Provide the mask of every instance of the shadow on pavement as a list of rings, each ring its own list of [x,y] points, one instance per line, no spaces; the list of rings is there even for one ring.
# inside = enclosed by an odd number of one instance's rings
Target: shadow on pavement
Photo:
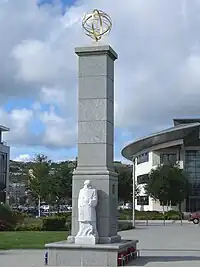
[[[142,249],[139,251],[157,251],[161,252],[159,251],[166,252],[200,252],[200,248],[198,249],[191,249],[187,248],[189,249]]]
[[[145,225],[141,226],[137,227],[137,226],[134,228],[127,230],[119,231],[122,232],[130,232],[130,230],[138,230],[136,231],[141,230],[148,230],[149,228],[150,227],[145,227]]]
[[[198,255],[197,257],[193,256],[141,256],[141,258],[139,258],[133,261],[129,264],[126,266],[144,266],[149,263],[152,262],[152,263],[161,262],[159,263],[168,262],[184,262],[188,261],[189,262],[196,261],[200,261],[200,257]]]
[[[173,226],[180,227],[187,227],[193,225],[191,226],[196,226],[193,224],[181,224],[183,225],[176,223],[177,224],[172,223],[168,223],[164,225],[163,223],[147,223],[149,224],[145,223],[136,223],[136,229],[138,229],[138,227],[143,226],[151,227],[153,226],[168,227],[175,227]]]

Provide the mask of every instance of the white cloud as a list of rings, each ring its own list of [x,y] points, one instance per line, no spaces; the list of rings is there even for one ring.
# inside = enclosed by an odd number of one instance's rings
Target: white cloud
[[[22,154],[20,155],[12,160],[15,160],[13,161],[24,162],[29,162],[33,160],[33,158],[28,154]]]
[[[14,109],[10,112],[8,113],[6,112],[2,109],[0,109],[0,112],[1,124],[4,125],[8,126],[10,128],[10,132],[6,134],[5,140],[9,142],[9,144],[15,144],[17,141],[17,145],[19,144],[23,144],[24,142],[28,144],[29,143],[29,139],[31,139],[31,135],[29,135],[29,125],[31,121],[33,118],[33,111],[28,109],[23,108],[25,109]]]
[[[36,101],[29,109],[16,109],[8,113],[1,109],[1,123],[12,127],[8,138],[12,144],[37,145],[43,145],[49,147],[70,147],[75,144],[76,136],[77,58],[74,52],[74,47],[90,43],[89,38],[85,37],[81,26],[80,19],[85,12],[97,7],[112,15],[113,27],[111,34],[105,40],[113,46],[119,54],[119,58],[116,62],[115,83],[115,114],[116,126],[137,135],[138,131],[148,133],[164,125],[170,124],[172,117],[195,116],[200,113],[199,98],[200,78],[199,74],[200,66],[200,21],[199,17],[200,9],[200,0],[191,1],[183,0],[170,1],[150,0],[129,0],[116,3],[114,0],[85,0],[79,1],[77,5],[68,9],[66,17],[60,16],[57,9],[46,7],[38,9],[34,1],[17,0],[11,0],[1,5],[0,12],[0,55],[1,61],[0,84],[0,104],[6,103],[14,94],[18,98],[30,97]],[[30,129],[30,123],[35,118],[44,124],[44,131],[36,137]],[[43,104],[57,105],[59,110],[42,111]]]
[[[59,92],[58,88],[54,88],[42,87],[40,93],[40,98],[43,103],[50,104],[58,104],[63,106],[66,102],[67,96],[67,92],[61,89]]]
[[[71,146],[75,144],[76,142],[76,132],[77,130],[73,120],[72,121],[63,117],[57,115],[55,112],[54,108],[52,107],[50,111],[48,112],[41,113],[41,120],[44,124],[46,127],[44,134],[42,137],[42,141],[44,145],[57,148],[57,147],[62,148],[66,148]]]

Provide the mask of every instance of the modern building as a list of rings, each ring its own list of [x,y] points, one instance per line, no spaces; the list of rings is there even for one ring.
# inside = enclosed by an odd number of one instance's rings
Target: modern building
[[[10,151],[10,147],[4,142],[3,141],[2,136],[3,132],[8,132],[10,129],[4,126],[1,126],[0,124],[0,202],[6,202],[8,194],[9,182],[9,167]]]
[[[190,212],[200,210],[200,119],[173,119],[174,126],[173,127],[140,139],[126,146],[122,151],[122,155],[133,162],[133,175],[137,185],[138,185],[141,190],[139,195],[136,200],[135,207],[138,210],[152,210],[163,211],[160,203],[156,202],[147,195],[144,189],[150,170],[160,164],[171,163],[178,163],[180,167],[185,170],[192,188],[192,192],[190,194],[185,200],[182,207],[183,211]],[[165,207],[166,209],[175,207]]]

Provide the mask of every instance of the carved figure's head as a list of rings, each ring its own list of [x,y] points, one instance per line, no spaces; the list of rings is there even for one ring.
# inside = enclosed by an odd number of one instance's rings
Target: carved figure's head
[[[88,187],[87,188],[91,187],[91,181],[89,180],[85,180],[84,183],[84,187]]]

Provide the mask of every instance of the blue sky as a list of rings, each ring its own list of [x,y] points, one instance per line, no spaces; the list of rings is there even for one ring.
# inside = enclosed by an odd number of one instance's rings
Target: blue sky
[[[113,27],[109,36],[104,39],[104,43],[108,43],[119,53],[119,58],[115,63],[115,160],[124,160],[121,156],[121,149],[128,143],[138,138],[171,126],[174,117],[199,117],[200,111],[199,104],[200,72],[200,36],[199,32],[200,24],[199,18],[200,8],[200,0],[193,1],[183,0],[172,1],[148,0],[130,0],[119,2],[116,7],[116,0],[86,0],[40,1],[41,4],[39,8],[37,1],[15,0],[1,1],[0,32],[0,56],[1,60],[0,83],[0,124],[10,127],[10,133],[4,135],[4,139],[11,147],[11,158],[21,160],[30,158],[37,153],[44,153],[54,160],[74,159],[77,155],[76,147],[77,135],[77,58],[74,52],[74,46],[91,45],[89,38],[85,36],[81,26],[81,20],[85,12],[89,12],[96,8],[102,9],[112,17]]]
[[[76,1],[74,0],[38,0],[37,3],[39,7],[46,5],[52,5],[52,7],[57,6],[55,5],[59,5],[61,13],[63,16],[66,12],[66,8],[72,6],[74,4],[75,4]]]

